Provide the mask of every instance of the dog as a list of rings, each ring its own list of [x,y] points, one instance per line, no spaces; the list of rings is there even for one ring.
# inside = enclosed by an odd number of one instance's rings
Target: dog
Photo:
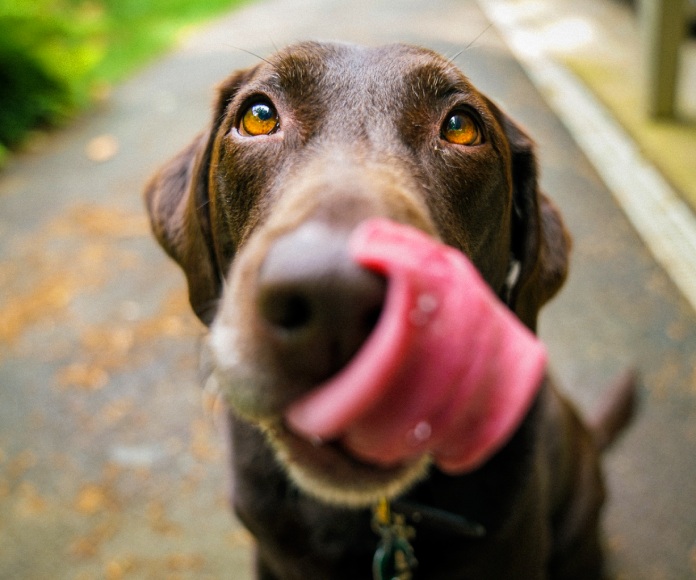
[[[208,328],[217,381],[229,407],[234,511],[256,539],[257,577],[263,580],[352,580],[369,578],[379,542],[370,508],[382,497],[390,497],[419,564],[389,577],[428,579],[588,579],[604,577],[599,514],[605,497],[599,455],[631,418],[633,378],[621,379],[596,420],[584,423],[547,377],[529,411],[506,444],[478,469],[460,474],[446,473],[427,461],[382,466],[357,458],[337,442],[303,439],[287,428],[282,419],[285,408],[348,365],[375,327],[385,295],[385,280],[357,266],[347,256],[346,243],[358,224],[376,216],[416,228],[468,256],[489,287],[527,328],[535,332],[539,309],[556,294],[566,278],[571,242],[558,209],[539,189],[534,145],[529,136],[486,96],[479,92],[452,62],[425,48],[403,45],[366,48],[347,44],[308,42],[290,46],[249,69],[234,73],[220,85],[209,128],[151,178],[144,193],[155,237],[185,273],[192,309]]]

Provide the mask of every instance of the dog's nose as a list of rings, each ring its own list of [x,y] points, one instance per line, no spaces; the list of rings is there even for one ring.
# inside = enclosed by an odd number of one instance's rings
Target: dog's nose
[[[332,376],[347,364],[369,335],[376,324],[382,308],[386,291],[385,279],[360,267],[350,259],[347,246],[348,232],[341,233],[320,222],[310,222],[275,240],[267,252],[259,272],[257,302],[259,317],[268,336],[265,346],[269,350],[274,370],[293,380],[312,386]]]

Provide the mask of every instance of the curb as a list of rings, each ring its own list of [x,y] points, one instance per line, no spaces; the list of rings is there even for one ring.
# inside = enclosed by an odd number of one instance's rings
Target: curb
[[[643,157],[635,143],[604,107],[578,79],[552,59],[538,44],[529,40],[535,33],[520,22],[499,3],[492,0],[476,0],[486,17],[495,25],[502,37],[529,77],[564,124],[596,170],[657,262],[661,265],[696,312],[696,216],[655,167]]]

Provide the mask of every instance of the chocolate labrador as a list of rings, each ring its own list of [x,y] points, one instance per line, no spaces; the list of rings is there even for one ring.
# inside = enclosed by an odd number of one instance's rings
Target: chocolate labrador
[[[257,575],[263,580],[351,580],[372,578],[374,561],[390,550],[409,560],[374,572],[375,577],[437,579],[588,579],[604,577],[599,522],[604,493],[598,455],[629,418],[632,381],[622,380],[600,418],[587,427],[547,379],[513,436],[490,459],[472,471],[453,475],[426,461],[384,465],[359,459],[338,441],[312,440],[295,435],[283,420],[286,407],[343,369],[360,349],[380,317],[387,281],[351,262],[345,247],[352,231],[368,218],[381,217],[416,228],[467,255],[494,294],[533,332],[540,308],[559,290],[566,276],[570,242],[558,209],[539,189],[532,140],[448,60],[430,50],[404,45],[369,48],[333,43],[304,43],[287,48],[249,69],[234,73],[220,87],[209,128],[151,179],[145,191],[155,237],[186,274],[192,310],[209,329],[216,379],[230,409],[234,510],[257,540]],[[383,529],[370,507],[387,497],[394,516]]]

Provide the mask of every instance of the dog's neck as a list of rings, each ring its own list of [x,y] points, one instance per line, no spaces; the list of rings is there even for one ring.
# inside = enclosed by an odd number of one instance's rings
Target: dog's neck
[[[408,499],[402,498],[391,502],[391,506],[394,512],[401,514],[409,521],[414,524],[436,529],[441,532],[471,538],[482,538],[487,534],[484,526],[470,519],[458,514],[422,504]]]

